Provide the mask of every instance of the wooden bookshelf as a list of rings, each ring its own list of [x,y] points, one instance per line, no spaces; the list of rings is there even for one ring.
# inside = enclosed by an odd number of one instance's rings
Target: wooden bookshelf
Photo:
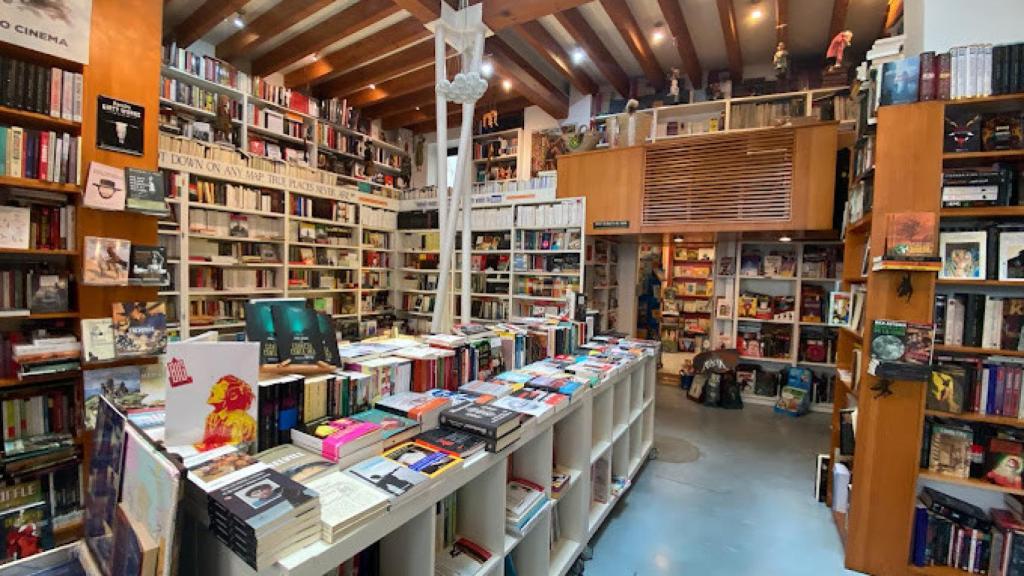
[[[974,152],[960,152],[944,153],[942,157],[943,161],[950,162],[976,161],[979,162],[994,162],[1004,160],[1019,160],[1024,158],[1024,149],[1014,149],[1012,150],[1001,150]]]
[[[941,208],[939,214],[941,218],[1024,218],[1024,206],[993,206],[989,207]]]
[[[1003,287],[1024,288],[1024,282],[1020,281],[979,280],[957,279],[944,279],[940,278],[935,282],[939,285],[981,287]]]
[[[911,574],[919,576],[966,576],[970,574],[969,572],[948,566],[928,566],[924,567],[916,566],[910,566],[909,569]]]
[[[1024,357],[1024,351],[994,349],[977,347],[946,345],[935,345],[934,352],[944,352],[960,354],[989,355],[996,355],[1014,357]]]
[[[870,230],[872,219],[872,214],[869,212],[856,221],[847,226],[846,231],[849,234],[856,234]]]
[[[968,422],[974,422],[983,423],[1001,426],[1007,426],[1019,428],[1024,428],[1024,419],[1012,417],[982,414],[966,412],[960,413],[952,413],[934,410],[925,410],[926,416],[956,420]]]
[[[8,122],[17,126],[67,132],[78,132],[81,128],[81,123],[63,119],[46,114],[27,111],[4,106],[0,106],[0,121]]]
[[[82,191],[80,186],[73,184],[54,183],[41,180],[7,176],[0,176],[0,187],[15,187],[27,189],[61,193],[68,194],[78,194]],[[83,168],[83,179],[85,173]]]
[[[938,473],[932,472],[926,469],[921,469],[918,474],[920,478],[944,483],[1003,493],[1024,496],[1024,489],[1013,488],[999,485],[973,478],[960,478]]]

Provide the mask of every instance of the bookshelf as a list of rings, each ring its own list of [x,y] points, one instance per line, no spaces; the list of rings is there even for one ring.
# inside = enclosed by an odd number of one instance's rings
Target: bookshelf
[[[315,307],[334,316],[345,338],[359,338],[387,325],[393,310],[394,263],[393,257],[398,201],[357,191],[351,184],[338,186],[247,168],[243,170],[230,163],[171,152],[165,148],[160,152],[160,168],[186,184],[175,203],[181,221],[161,225],[161,242],[178,248],[177,283],[166,297],[182,303],[178,319],[182,335],[215,329],[228,339],[244,331],[244,302],[251,297],[301,297],[311,299]],[[214,200],[187,193],[199,182],[208,182],[226,193]],[[250,238],[231,235],[232,222],[247,226]],[[227,201],[226,190],[234,192]]]
[[[820,412],[833,412],[839,335],[844,328],[828,324],[829,295],[839,291],[845,260],[842,243],[832,241],[722,241],[716,246],[717,259],[711,264],[715,286],[710,290],[713,316],[713,348],[734,347],[740,350],[740,362],[760,365],[767,370],[778,370],[788,366],[809,368],[816,379],[811,409]],[[745,402],[774,406],[779,396],[760,396],[747,389],[743,396]],[[767,297],[772,303],[788,303],[779,310],[765,310],[761,313],[749,308]],[[765,335],[778,345],[769,353],[764,350]],[[766,260],[772,256],[779,257],[779,262]],[[755,342],[756,346],[750,347],[743,342]]]
[[[585,270],[585,282],[588,307],[598,312],[598,325],[594,327],[598,333],[610,330],[615,330],[618,325],[619,279],[618,269],[619,255],[619,243],[613,238],[592,236],[588,238]]]
[[[568,407],[529,424],[521,439],[499,454],[483,453],[470,459],[460,468],[447,472],[430,490],[405,498],[387,512],[330,544],[320,541],[279,561],[266,573],[317,576],[342,563],[379,539],[381,548],[382,573],[409,576],[433,576],[437,545],[435,510],[438,503],[453,495],[457,500],[457,531],[488,549],[494,555],[479,574],[500,573],[504,556],[511,555],[519,574],[565,574],[593,536],[607,522],[616,503],[628,495],[628,487],[642,469],[653,446],[656,372],[656,354],[648,355],[574,399]],[[506,484],[511,473],[542,485],[550,497],[551,472],[555,464],[571,472],[569,483],[526,528],[522,537],[506,533],[504,508]],[[210,574],[249,574],[252,570],[193,519],[189,526],[201,537],[186,539],[181,551],[182,570],[188,572],[202,566]],[[628,481],[623,489],[613,489],[612,478]]]
[[[692,355],[710,347],[715,287],[714,273],[715,247],[713,243],[674,242],[667,247],[666,277],[661,296],[662,305],[660,329],[664,352],[679,352]]]
[[[527,144],[523,128],[512,128],[473,136],[473,181],[477,183],[518,180],[520,168],[525,164],[524,158]]]

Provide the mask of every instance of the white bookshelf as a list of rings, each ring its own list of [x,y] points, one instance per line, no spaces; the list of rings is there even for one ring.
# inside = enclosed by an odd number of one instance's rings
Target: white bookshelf
[[[175,298],[180,302],[178,323],[183,336],[216,329],[225,338],[245,330],[240,305],[251,297],[310,297],[320,307],[331,301],[326,310],[340,322],[347,323],[349,335],[354,327],[358,333],[370,321],[393,312],[394,260],[392,255],[398,200],[359,192],[351,185],[335,186],[161,150],[159,167],[163,170],[178,172],[191,181],[195,178],[268,190],[281,197],[280,210],[272,212],[249,209],[237,209],[193,201],[187,195],[175,201],[181,212],[178,228],[161,227],[163,233],[180,243],[180,263],[171,269],[177,278]],[[273,238],[238,238],[225,234],[189,232],[192,210],[263,218],[279,227]],[[228,290],[191,287],[190,272],[201,268],[259,270],[274,278],[272,285]],[[275,261],[248,263],[194,262],[201,244],[265,246],[276,254]],[[339,203],[352,208],[352,217],[337,220],[299,216],[292,212],[293,201],[299,199]],[[234,301],[232,313],[218,318],[211,324],[191,323],[189,309],[204,301]],[[304,225],[348,234],[352,241],[347,244],[328,244],[300,240],[299,230]],[[326,284],[289,286],[288,278],[315,274],[325,279]],[[309,265],[296,258],[300,250],[313,250],[314,263]],[[383,256],[374,266],[364,265],[372,255]],[[365,239],[382,238],[380,246]],[[346,282],[339,281],[347,275],[351,278]],[[364,227],[363,220],[372,217]]]
[[[599,315],[599,324],[596,328],[599,333],[616,329],[618,322],[618,302],[619,294],[618,253],[619,249],[618,242],[610,238],[588,237],[587,242],[587,259],[585,265],[585,290],[588,308],[597,311]]]
[[[841,247],[841,243],[829,241],[795,242],[738,242],[720,243],[716,250],[717,258],[715,263],[716,297],[727,297],[731,304],[731,316],[718,315],[717,305],[713,307],[715,314],[713,322],[714,348],[735,347],[739,340],[740,324],[759,324],[763,326],[785,326],[790,328],[790,351],[785,357],[772,358],[749,356],[740,356],[740,362],[759,364],[770,370],[779,370],[787,366],[807,367],[817,374],[836,375],[836,366],[834,362],[815,362],[799,359],[799,345],[801,332],[808,329],[812,330],[839,331],[839,327],[829,325],[825,322],[806,322],[801,320],[801,295],[805,285],[820,286],[824,291],[823,314],[828,314],[828,293],[841,290],[842,265],[837,268],[835,277],[822,278],[805,276],[803,266],[805,250],[810,247]],[[791,277],[747,275],[741,273],[741,257],[745,247],[760,250],[762,257],[772,250],[789,250],[796,256],[796,275]],[[774,296],[793,296],[796,301],[793,320],[758,319],[739,316],[740,295],[748,291]],[[744,393],[744,401],[756,404],[774,405],[777,398]],[[734,274],[724,276],[719,274],[721,257],[732,257],[734,264]],[[831,403],[811,403],[811,409],[818,412],[831,413]]]
[[[618,475],[633,482],[653,447],[656,373],[656,354],[647,356],[575,398],[570,406],[528,424],[521,439],[499,454],[483,453],[467,460],[462,467],[445,473],[427,490],[393,503],[389,511],[361,526],[331,544],[320,541],[281,560],[260,574],[320,576],[379,540],[381,544],[381,573],[385,576],[433,576],[437,545],[435,538],[435,504],[457,493],[457,532],[490,550],[492,558],[477,574],[498,576],[505,575],[503,557],[511,554],[519,575],[563,576],[627,491],[617,494],[597,489],[605,501],[594,501],[591,471],[594,463],[604,459],[606,480]],[[504,508],[507,477],[521,476],[542,485],[549,495],[553,462],[571,471],[571,480],[557,500],[552,499],[519,536],[506,532]],[[207,530],[192,514],[187,514],[181,556],[182,573],[221,575],[247,575],[256,574]],[[556,506],[560,538],[550,543]]]
[[[513,180],[522,180],[520,172],[527,166],[525,134],[523,128],[512,128],[505,130],[497,131],[473,136],[473,161],[472,168],[473,182],[477,183]],[[510,169],[513,175],[503,178],[497,178],[487,173],[483,179],[478,178],[478,171],[488,171],[492,168],[496,170]],[[498,153],[489,155],[483,154],[493,146],[500,146]]]

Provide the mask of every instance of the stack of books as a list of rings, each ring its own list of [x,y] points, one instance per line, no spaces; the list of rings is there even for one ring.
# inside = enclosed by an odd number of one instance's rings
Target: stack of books
[[[309,480],[304,484],[319,495],[321,503],[321,540],[331,544],[344,534],[385,512],[389,504],[389,499],[385,493],[339,470],[335,470]]]
[[[291,433],[292,441],[295,445],[318,454],[343,468],[376,455],[382,450],[382,428],[376,423],[348,418],[341,418],[321,424],[316,424],[301,428],[292,428]]]
[[[500,452],[520,438],[522,433],[520,413],[491,404],[481,404],[470,402],[465,402],[447,409],[441,412],[439,421],[441,425],[475,435],[485,442],[486,450],[492,452]]]
[[[506,530],[518,536],[523,536],[532,520],[538,516],[548,503],[548,499],[543,488],[537,484],[521,478],[515,478],[508,483],[506,493]]]

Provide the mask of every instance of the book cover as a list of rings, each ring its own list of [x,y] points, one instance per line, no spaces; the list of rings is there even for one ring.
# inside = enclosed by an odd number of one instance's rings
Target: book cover
[[[963,413],[967,393],[968,383],[966,370],[962,366],[949,364],[941,364],[933,367],[929,380],[926,402],[927,409],[952,413]]]
[[[177,561],[174,557],[179,533],[177,518],[184,487],[183,468],[171,461],[165,453],[158,449],[141,433],[127,426],[125,437],[125,457],[120,506],[137,524],[136,532],[144,532],[152,539],[157,551],[157,560],[162,564],[158,574],[172,574]]]
[[[410,436],[419,431],[420,425],[418,421],[398,415],[376,409],[370,409],[350,416],[352,419],[375,424],[380,427],[382,433],[382,437],[385,442],[393,441],[397,438]]]
[[[216,505],[225,511],[236,526],[242,526],[244,530],[259,537],[267,534],[280,527],[287,527],[287,521],[304,510],[316,505],[318,500],[315,492],[271,468],[264,468],[253,472],[210,493],[211,505]]]
[[[919,91],[920,59],[914,55],[898,60],[884,63],[882,69],[881,83],[879,105],[887,105],[912,103],[917,101]]]
[[[15,249],[28,249],[30,245],[31,225],[31,209],[12,206],[0,206],[0,248]]]
[[[84,389],[84,420],[86,428],[91,430],[95,427],[96,417],[101,403],[100,396],[104,397],[111,403],[123,410],[130,408],[141,408],[145,406],[144,400],[146,395],[141,392],[141,372],[138,366],[123,366],[111,368],[88,370],[83,373]]]
[[[31,294],[29,302],[29,308],[32,313],[47,313],[66,312],[69,308],[69,287],[68,276],[63,273],[37,273],[31,274]]]
[[[539,418],[554,408],[552,404],[514,396],[508,396],[497,399],[490,404],[492,406],[518,412],[535,418]]]
[[[932,429],[928,467],[931,472],[962,478],[969,478],[970,464],[970,450],[973,439],[970,429],[939,424],[935,424]]]
[[[112,304],[112,320],[115,336],[115,353],[117,357],[138,356],[150,356],[162,354],[167,344],[165,303],[161,301],[153,302],[116,302]]]
[[[333,366],[340,366],[340,357],[338,351],[337,335],[333,320],[330,315],[318,311],[317,316],[319,332],[322,339],[323,357],[323,361]]]
[[[173,342],[168,345],[165,360],[167,378],[166,399],[167,422],[165,444],[170,445],[193,445],[200,449],[208,449],[226,444],[250,443],[256,440],[257,409],[254,388],[258,382],[259,366],[259,347],[257,343],[241,342],[186,342]],[[223,358],[232,358],[231,363],[225,363]]]
[[[53,539],[52,526],[49,516],[47,503],[42,500],[26,505],[22,508],[0,513],[0,525],[2,525],[5,544],[2,560],[4,562],[28,558],[53,547]]]
[[[378,456],[364,461],[349,468],[348,472],[395,497],[399,497],[427,481],[429,477],[424,474],[403,466],[392,460]]]
[[[305,299],[282,299],[255,299],[245,304],[246,339],[251,342],[260,342],[260,360],[262,364],[276,364],[282,361],[278,349],[273,315],[271,310],[273,306],[286,306],[298,308],[305,308]]]
[[[467,458],[485,449],[485,441],[477,435],[464,431],[446,427],[439,427],[423,432],[415,437],[415,442],[441,452],[447,453],[462,458]]]
[[[399,445],[384,453],[383,457],[387,458],[411,469],[424,474],[432,478],[437,476],[450,469],[461,465],[461,459],[444,452],[436,451],[423,445],[412,442],[408,442]]]
[[[161,548],[159,544],[149,532],[146,526],[136,520],[122,503],[117,507],[113,531],[113,553],[112,574],[131,576],[147,576],[155,574],[158,566],[161,553]]]
[[[478,404],[466,403],[443,410],[440,415],[441,424],[471,432],[493,439],[499,438],[520,426],[520,413],[487,404]]]
[[[319,323],[316,311],[308,308],[300,308],[276,304],[271,307],[274,324],[275,335],[278,345],[278,352],[281,360],[289,360],[296,364],[313,364],[324,360],[323,339],[319,330]]]
[[[896,260],[923,257],[933,257],[936,252],[936,241],[937,215],[933,212],[904,212],[887,214],[885,245],[885,258]]]
[[[166,215],[168,211],[165,201],[164,179],[162,172],[131,168],[124,168],[124,178],[126,190],[125,209],[160,216]]]
[[[89,285],[124,285],[128,284],[130,252],[131,242],[127,240],[87,236],[84,238],[83,261],[83,283]]]
[[[851,319],[851,296],[849,292],[838,291],[829,293],[829,305],[828,324],[832,326],[849,326]]]
[[[108,318],[88,319],[81,320],[82,345],[84,360],[88,362],[96,362],[115,359],[114,336],[112,318]]]
[[[320,517],[323,531],[322,535],[328,543],[333,542],[336,530],[342,529],[348,530],[384,511],[388,502],[387,494],[346,473],[336,470],[312,479],[304,483],[319,495],[320,507]]]
[[[946,110],[944,132],[944,152],[977,152],[981,150],[981,137],[982,127],[981,115],[973,110],[965,111],[957,107],[948,107]]]
[[[256,458],[278,472],[299,483],[309,485],[311,480],[324,473],[334,469],[334,464],[318,455],[291,444],[285,444],[257,454]]]
[[[999,234],[998,244],[999,280],[1004,281],[1024,281],[1024,232],[1016,232],[1004,231]]]
[[[83,198],[83,206],[96,209],[116,211],[123,211],[126,207],[125,170],[93,161],[90,165],[88,177]]]
[[[123,451],[126,423],[124,416],[110,403],[101,397],[95,428],[93,432],[92,452],[88,461],[88,489],[84,493],[84,508],[90,512],[85,517],[85,541],[94,560],[105,573],[110,573],[112,561],[113,547],[112,536],[117,505],[120,499],[121,478],[123,474]]]
[[[170,282],[169,272],[166,266],[166,248],[162,246],[154,246],[131,244],[129,275],[129,282],[138,284],[158,286],[167,286]]]
[[[1022,471],[1024,471],[1024,443],[1010,439],[1002,438],[992,438],[989,442],[986,457],[984,479],[998,485],[1018,489],[1022,488]]]
[[[987,233],[982,230],[977,231],[940,232],[940,254],[942,261],[939,277],[945,279],[985,279],[986,268]]]

